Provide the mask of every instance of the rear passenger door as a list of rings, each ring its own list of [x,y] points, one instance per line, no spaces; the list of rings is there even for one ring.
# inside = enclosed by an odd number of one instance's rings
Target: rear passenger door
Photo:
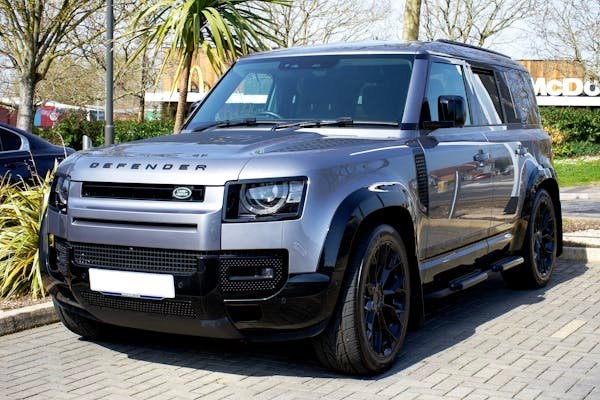
[[[485,69],[473,68],[473,78],[475,90],[489,112],[483,116],[488,116],[493,112],[493,116],[489,121],[489,128],[485,134],[490,143],[493,165],[492,184],[493,182],[491,232],[492,236],[512,229],[517,217],[521,187],[521,171],[529,151],[528,147],[534,131],[527,129],[527,122],[536,118],[527,114],[532,107],[525,106],[527,110],[522,110],[523,101],[529,99],[530,95],[527,91],[527,83],[517,70],[503,69]]]
[[[491,186],[492,164],[491,150],[481,126],[474,126],[472,118],[472,110],[470,106],[470,89],[465,78],[465,64],[459,61],[431,61],[426,91],[426,100],[422,112],[422,121],[438,121],[438,100],[441,95],[453,95],[463,97],[468,110],[465,126],[442,128],[423,132],[420,139],[424,151],[428,173],[428,187],[429,201],[426,257],[432,257],[484,239],[489,235],[491,211],[490,203],[492,190]]]

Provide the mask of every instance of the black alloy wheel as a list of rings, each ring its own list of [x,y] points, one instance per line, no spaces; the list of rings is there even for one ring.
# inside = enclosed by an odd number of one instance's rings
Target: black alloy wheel
[[[390,357],[396,350],[403,335],[403,331],[407,322],[405,317],[407,309],[408,297],[408,288],[405,286],[407,282],[400,253],[392,241],[384,241],[379,243],[377,247],[373,249],[368,261],[365,280],[362,286],[362,301],[363,317],[362,330],[372,351],[379,357],[384,359]]]
[[[550,195],[546,190],[540,189],[536,194],[532,203],[526,236],[522,251],[524,263],[503,273],[504,280],[512,288],[540,288],[545,286],[549,281],[552,275],[557,257],[558,237],[558,226],[554,204]]]
[[[363,234],[358,240],[347,268],[337,307],[325,331],[313,340],[316,355],[324,365],[337,371],[352,374],[372,374],[381,372],[391,367],[402,346],[407,332],[411,299],[410,267],[404,242],[401,236],[393,227],[384,224],[375,227],[370,231]]]

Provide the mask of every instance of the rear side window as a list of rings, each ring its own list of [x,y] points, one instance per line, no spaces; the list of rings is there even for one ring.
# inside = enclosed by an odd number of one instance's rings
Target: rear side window
[[[503,122],[502,113],[502,108],[498,89],[493,71],[474,69],[474,88],[483,112],[485,122],[492,125],[496,124],[500,124]]]
[[[20,149],[22,144],[20,137],[4,129],[0,129],[0,139],[2,151],[16,151]]]
[[[427,97],[431,121],[439,121],[438,110],[438,100],[440,96],[449,95],[461,96],[464,100],[466,108],[466,118],[465,125],[470,125],[470,119],[468,103],[462,67],[458,65],[437,62],[433,62],[430,69],[430,73],[427,86]]]
[[[540,119],[531,81],[528,74],[524,72],[516,70],[509,70],[505,72],[508,85],[510,89],[514,103],[516,115],[519,121],[525,124],[531,124],[535,125],[539,124]]]
[[[506,78],[504,73],[502,73],[497,76],[498,78],[498,83],[502,105],[504,111],[505,119],[505,123],[520,123],[521,121],[516,112],[512,95],[510,91],[506,82]]]

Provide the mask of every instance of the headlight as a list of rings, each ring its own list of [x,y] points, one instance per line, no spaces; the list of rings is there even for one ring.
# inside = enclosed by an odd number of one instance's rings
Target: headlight
[[[66,212],[68,201],[68,197],[70,185],[70,180],[67,176],[57,175],[56,176],[53,182],[50,197],[50,206],[56,208],[62,212]]]
[[[300,217],[306,186],[306,178],[294,178],[291,179],[228,184],[225,217],[225,221],[257,221],[291,219]]]

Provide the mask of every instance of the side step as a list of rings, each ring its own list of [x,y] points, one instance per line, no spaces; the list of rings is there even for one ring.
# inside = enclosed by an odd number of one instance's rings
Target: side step
[[[450,281],[450,284],[448,288],[443,289],[426,294],[426,299],[439,299],[460,291],[471,287],[486,280],[489,276],[487,272],[481,272],[479,269],[468,274]]]
[[[501,260],[492,265],[491,270],[495,272],[503,272],[520,265],[524,263],[524,258],[521,256],[514,256],[512,257],[508,257]]]
[[[439,299],[474,286],[484,281],[489,278],[489,272],[503,272],[520,265],[525,261],[522,256],[513,256],[504,258],[493,264],[490,269],[486,271],[476,270],[470,273],[455,279],[449,282],[449,287],[429,293],[425,296],[427,300],[435,299]]]

